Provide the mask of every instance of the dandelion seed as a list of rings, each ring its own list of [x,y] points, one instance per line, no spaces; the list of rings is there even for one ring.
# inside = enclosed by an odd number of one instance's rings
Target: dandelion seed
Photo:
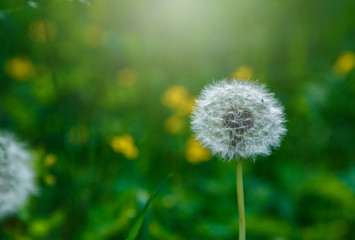
[[[240,157],[244,159],[249,157],[254,159],[258,155],[269,155],[271,152],[271,148],[279,146],[282,137],[286,132],[284,125],[285,120],[284,117],[283,108],[275,98],[273,94],[268,92],[264,86],[250,81],[245,81],[233,80],[230,82],[224,80],[206,87],[203,91],[201,95],[196,101],[197,107],[194,109],[192,119],[192,129],[196,135],[196,139],[200,141],[203,146],[211,150],[213,154],[216,154],[229,160]]]
[[[28,200],[29,196],[35,192],[34,173],[33,167],[32,167],[30,162],[31,156],[29,152],[25,148],[23,144],[14,139],[13,135],[6,133],[0,133],[0,218],[12,213],[19,209]]]

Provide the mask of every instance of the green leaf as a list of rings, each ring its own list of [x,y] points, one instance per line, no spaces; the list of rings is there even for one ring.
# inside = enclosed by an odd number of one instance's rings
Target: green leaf
[[[138,235],[145,217],[148,209],[152,201],[158,194],[162,189],[166,183],[172,176],[173,174],[171,173],[161,182],[155,190],[154,192],[146,203],[142,211],[141,212],[138,216],[126,239],[127,240],[134,240],[136,239]]]

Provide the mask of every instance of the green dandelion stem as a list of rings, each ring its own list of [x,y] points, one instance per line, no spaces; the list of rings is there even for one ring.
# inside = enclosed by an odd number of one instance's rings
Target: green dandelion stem
[[[245,240],[245,216],[244,201],[243,184],[242,165],[242,161],[243,161],[240,157],[236,162],[236,176],[237,196],[238,205],[239,219],[239,240]]]

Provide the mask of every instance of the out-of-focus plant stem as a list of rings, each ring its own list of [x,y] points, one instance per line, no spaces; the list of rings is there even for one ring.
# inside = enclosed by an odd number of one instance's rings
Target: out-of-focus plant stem
[[[73,177],[74,173],[73,162],[69,151],[67,148],[65,141],[64,116],[63,106],[58,103],[58,119],[60,123],[60,129],[59,129],[61,146],[64,154],[67,159],[66,163],[67,175],[69,186],[69,193],[68,198],[71,208],[69,211],[67,221],[71,223],[68,224],[64,233],[65,238],[70,237],[77,227],[78,225],[77,214],[78,208],[75,196],[75,192],[73,182]],[[48,66],[51,72],[52,81],[56,92],[57,102],[60,98],[60,88],[57,76],[55,69],[54,50],[50,37],[47,23],[44,17],[44,6],[40,11],[40,17],[44,27],[44,32],[46,37],[47,49],[47,60]]]
[[[244,161],[240,158],[236,160],[236,177],[237,197],[238,204],[239,220],[239,240],[245,240],[245,216],[244,201],[243,184],[242,165],[242,161]]]

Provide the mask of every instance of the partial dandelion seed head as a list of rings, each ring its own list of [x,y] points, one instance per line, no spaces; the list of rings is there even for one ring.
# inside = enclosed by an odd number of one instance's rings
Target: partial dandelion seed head
[[[274,98],[274,94],[269,92],[264,85],[255,82],[244,80],[233,80],[231,81],[223,80],[206,87],[196,101],[196,106],[192,114],[192,129],[195,134],[196,139],[200,141],[203,146],[211,150],[212,153],[229,160],[240,157],[244,159],[249,158],[255,159],[256,156],[261,155],[267,156],[271,154],[271,148],[279,146],[283,135],[286,133],[284,111],[278,100]]]
[[[33,166],[30,161],[31,159],[31,154],[26,149],[24,144],[16,140],[12,134],[0,132],[0,219],[9,214],[13,213],[19,209],[22,205],[26,203],[31,194],[35,193],[34,174]]]

